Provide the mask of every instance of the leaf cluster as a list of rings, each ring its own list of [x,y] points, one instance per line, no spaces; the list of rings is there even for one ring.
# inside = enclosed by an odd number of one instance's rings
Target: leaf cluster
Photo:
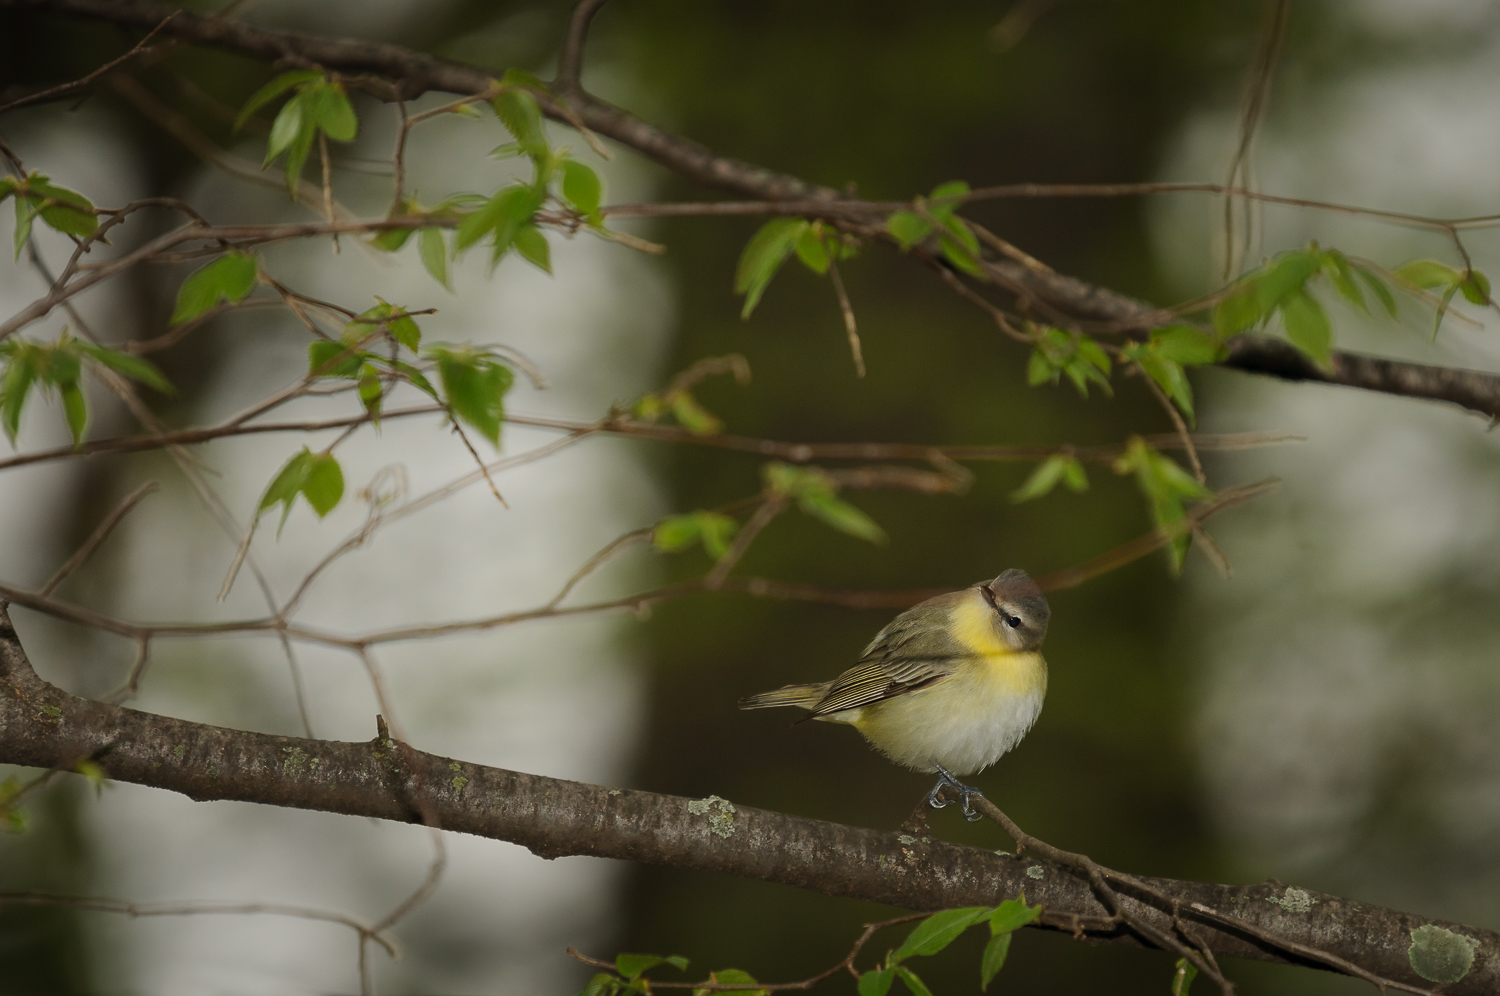
[[[983,280],[989,279],[980,264],[980,249],[977,236],[955,212],[970,192],[970,186],[964,181],[951,181],[938,185],[927,197],[918,197],[913,203],[913,210],[893,212],[887,220],[886,229],[905,252],[931,235],[936,237],[943,258],[957,269]]]
[[[17,259],[29,239],[35,220],[39,217],[48,226],[61,233],[79,238],[88,238],[98,229],[98,222],[94,206],[87,198],[77,192],[52,184],[47,176],[33,172],[22,178],[0,177],[0,203],[7,198],[13,199],[16,221],[14,231],[14,250]]]
[[[1325,370],[1330,367],[1334,333],[1326,309],[1312,292],[1319,282],[1328,284],[1346,303],[1362,312],[1368,312],[1367,292],[1393,318],[1397,313],[1397,303],[1388,283],[1416,292],[1441,291],[1433,331],[1435,337],[1452,300],[1458,294],[1477,306],[1490,304],[1490,282],[1483,272],[1471,269],[1457,270],[1434,260],[1412,260],[1388,272],[1368,261],[1352,258],[1335,249],[1323,249],[1315,241],[1303,249],[1281,252],[1257,269],[1237,280],[1214,308],[1212,319],[1215,329],[1224,337],[1264,325],[1278,315],[1289,341]]]
[[[1191,385],[1186,374],[1186,367],[1216,363],[1225,356],[1224,340],[1221,336],[1190,325],[1173,325],[1154,329],[1145,343],[1127,342],[1121,349],[1122,355],[1134,361],[1161,389],[1164,394],[1182,411],[1190,425],[1196,425]]]
[[[890,952],[880,965],[860,975],[858,985],[859,996],[887,996],[895,979],[899,977],[912,996],[933,996],[926,985],[905,963],[911,958],[938,954],[970,927],[983,923],[989,924],[990,936],[982,956],[980,968],[981,988],[985,989],[1005,965],[1014,932],[1037,918],[1041,914],[1042,906],[1028,906],[1023,895],[993,907],[971,907],[942,911],[929,916],[917,925],[898,948]]]
[[[1097,383],[1106,394],[1113,395],[1110,379],[1113,361],[1097,341],[1082,333],[1053,327],[1032,327],[1034,347],[1028,362],[1027,379],[1029,385],[1036,386],[1046,383],[1057,384],[1065,374],[1082,396],[1087,397],[1089,382]]]
[[[1172,529],[1186,517],[1183,501],[1212,498],[1213,492],[1190,475],[1176,462],[1160,453],[1138,436],[1131,436],[1124,453],[1112,465],[1117,474],[1134,474],[1151,511],[1154,524],[1161,529]],[[1180,572],[1191,538],[1189,531],[1173,538],[1168,548],[1173,574]]]
[[[313,144],[319,133],[332,141],[351,142],[358,133],[358,121],[342,81],[319,70],[296,70],[278,75],[249,98],[235,121],[234,127],[237,131],[257,110],[291,90],[292,94],[273,120],[263,165],[267,166],[284,154],[284,169],[289,191],[295,200],[297,184]]]
[[[727,553],[740,524],[733,518],[717,512],[698,510],[665,517],[654,526],[652,532],[652,545],[658,552],[678,552],[700,544],[710,557],[717,561]]]
[[[838,497],[838,487],[826,473],[816,467],[799,467],[779,462],[770,462],[763,467],[763,474],[768,494],[774,498],[795,502],[801,511],[846,534],[877,544],[886,543],[886,535],[879,525],[861,510]]]
[[[272,480],[258,503],[256,517],[279,504],[284,505],[277,531],[278,537],[290,513],[296,498],[301,495],[319,518],[325,517],[341,500],[344,490],[344,477],[338,461],[329,452],[314,453],[305,447],[283,466]]]
[[[857,253],[857,244],[851,239],[823,221],[811,221],[799,218],[778,218],[767,222],[756,231],[742,252],[737,266],[734,284],[734,291],[745,296],[741,317],[747,320],[758,304],[767,286],[786,260],[794,254],[812,273],[825,275],[834,263],[851,258]]]
[[[490,102],[493,112],[514,140],[493,150],[492,155],[499,157],[523,156],[531,160],[534,170],[531,181],[501,188],[487,198],[480,198],[471,210],[459,211],[461,219],[453,240],[453,251],[458,254],[487,239],[492,267],[511,250],[544,271],[551,273],[550,245],[534,217],[551,198],[571,209],[591,227],[602,229],[603,184],[594,169],[571,158],[570,149],[551,147],[535,92],[547,92],[543,83],[531,74],[512,70],[498,83],[499,91]],[[435,242],[423,245],[424,259],[437,252]]]
[[[247,296],[257,281],[259,272],[259,259],[257,255],[230,250],[220,257],[195,271],[180,286],[170,321],[171,325],[176,326],[201,316],[222,302],[237,303]]]
[[[40,388],[44,394],[56,393],[62,403],[67,423],[75,445],[81,444],[88,422],[88,408],[80,383],[85,362],[91,362],[147,385],[164,394],[173,394],[173,387],[158,368],[145,359],[73,338],[65,329],[55,343],[41,343],[19,338],[11,338],[0,342],[0,423],[13,446],[18,432],[23,410],[34,388]]]

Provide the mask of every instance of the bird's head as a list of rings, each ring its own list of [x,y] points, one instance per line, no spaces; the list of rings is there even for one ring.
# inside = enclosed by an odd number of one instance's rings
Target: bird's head
[[[977,584],[978,590],[995,614],[994,624],[1003,641],[1017,651],[1033,651],[1039,649],[1045,637],[1050,616],[1050,607],[1038,586],[1023,570],[1008,569],[990,581]]]

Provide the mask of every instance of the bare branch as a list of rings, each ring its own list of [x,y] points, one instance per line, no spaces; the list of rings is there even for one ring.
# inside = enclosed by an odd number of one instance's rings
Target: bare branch
[[[231,730],[79,699],[43,681],[33,672],[7,615],[0,611],[0,761],[52,769],[90,758],[112,779],[178,791],[198,800],[231,799],[407,822],[425,822],[406,785],[418,786],[444,829],[516,842],[546,857],[580,854],[716,872],[923,911],[992,903],[1022,893],[1047,909],[1040,925],[1097,941],[1150,946],[1174,930],[1174,917],[1145,901],[1121,895],[1146,936],[1120,925],[1076,869],[1042,855],[1019,856],[770,812],[715,799],[699,800],[546,778],[427,754],[381,736],[366,744],[322,741]],[[1412,929],[1427,924],[1468,937],[1478,946],[1473,968],[1462,980],[1443,987],[1450,996],[1489,994],[1500,988],[1500,934],[1305,890],[1296,912],[1284,908],[1285,885],[1229,886],[1141,876],[1131,879],[1169,899],[1211,954],[1305,965],[1310,956],[1287,946],[1302,945],[1409,988],[1427,989],[1407,961]],[[287,757],[317,759],[318,764],[288,765]]]

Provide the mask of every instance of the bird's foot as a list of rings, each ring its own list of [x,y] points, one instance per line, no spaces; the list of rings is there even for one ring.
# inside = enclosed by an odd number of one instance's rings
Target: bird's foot
[[[938,765],[936,768],[940,779],[927,796],[927,803],[934,809],[940,809],[952,804],[955,800],[942,797],[942,790],[946,787],[950,787],[958,791],[960,795],[961,812],[969,822],[979,821],[983,817],[972,806],[970,798],[983,795],[980,791],[962,783],[944,767]]]

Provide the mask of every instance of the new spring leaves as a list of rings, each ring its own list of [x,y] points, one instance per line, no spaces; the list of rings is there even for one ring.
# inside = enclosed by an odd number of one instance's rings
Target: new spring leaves
[[[51,183],[47,176],[33,172],[22,178],[0,177],[0,204],[8,198],[13,199],[15,212],[14,249],[17,260],[29,240],[35,220],[39,217],[48,226],[61,233],[79,238],[88,238],[94,234],[98,226],[96,210],[89,200],[76,192]]]
[[[446,407],[453,424],[465,423],[498,448],[505,397],[515,382],[511,368],[486,347],[437,343],[421,348],[421,330],[409,312],[377,298],[377,304],[347,323],[339,340],[316,340],[308,347],[308,377],[353,380],[361,403],[377,427],[383,398],[396,383],[408,383]],[[285,464],[271,482],[257,506],[257,516],[281,504],[283,525],[299,494],[320,518],[336,507],[345,491],[342,470],[330,451],[314,452],[305,447]],[[435,368],[442,388],[441,394],[418,365],[400,358],[403,349]],[[387,352],[378,352],[370,346],[387,346]]]
[[[1024,896],[990,907],[973,907],[942,911],[925,918],[912,930],[899,947],[889,952],[881,964],[858,975],[859,996],[887,996],[898,977],[912,996],[933,996],[930,990],[908,964],[912,958],[937,955],[971,927],[987,923],[991,935],[981,958],[980,973],[981,988],[985,990],[1005,964],[1014,932],[1034,920],[1042,913],[1042,906],[1028,906]],[[579,996],[649,996],[653,989],[645,973],[664,964],[684,971],[689,963],[685,957],[621,953],[616,959],[614,973],[596,973]],[[766,996],[768,990],[755,988],[757,980],[740,969],[725,969],[710,973],[709,980],[715,986],[737,987],[728,991],[747,996]],[[707,996],[712,990],[706,988],[694,989],[694,996]]]
[[[271,80],[248,100],[235,122],[236,131],[260,108],[289,91],[294,91],[272,123],[264,165],[269,165],[284,154],[284,170],[289,191],[295,200],[298,182],[312,147],[319,135],[340,142],[351,142],[358,133],[358,120],[341,81],[326,75],[321,70],[299,70],[282,74]]]
[[[548,141],[541,111],[532,90],[545,91],[543,83],[528,74],[512,71],[496,84],[497,93],[488,103],[514,140],[496,148],[491,154],[499,158],[524,157],[532,161],[532,180],[504,186],[488,197],[474,194],[457,194],[427,209],[414,197],[403,200],[401,212],[458,225],[452,240],[452,254],[459,254],[482,242],[489,246],[492,267],[511,251],[546,272],[551,273],[550,247],[536,216],[552,201],[588,227],[603,232],[602,200],[604,187],[594,169],[571,158],[567,148],[553,148]],[[419,246],[423,264],[439,283],[449,286],[447,267],[448,254],[440,226],[420,227]],[[373,242],[379,248],[393,252],[404,246],[413,228],[391,229]],[[455,112],[469,109],[467,104],[456,106]]]

